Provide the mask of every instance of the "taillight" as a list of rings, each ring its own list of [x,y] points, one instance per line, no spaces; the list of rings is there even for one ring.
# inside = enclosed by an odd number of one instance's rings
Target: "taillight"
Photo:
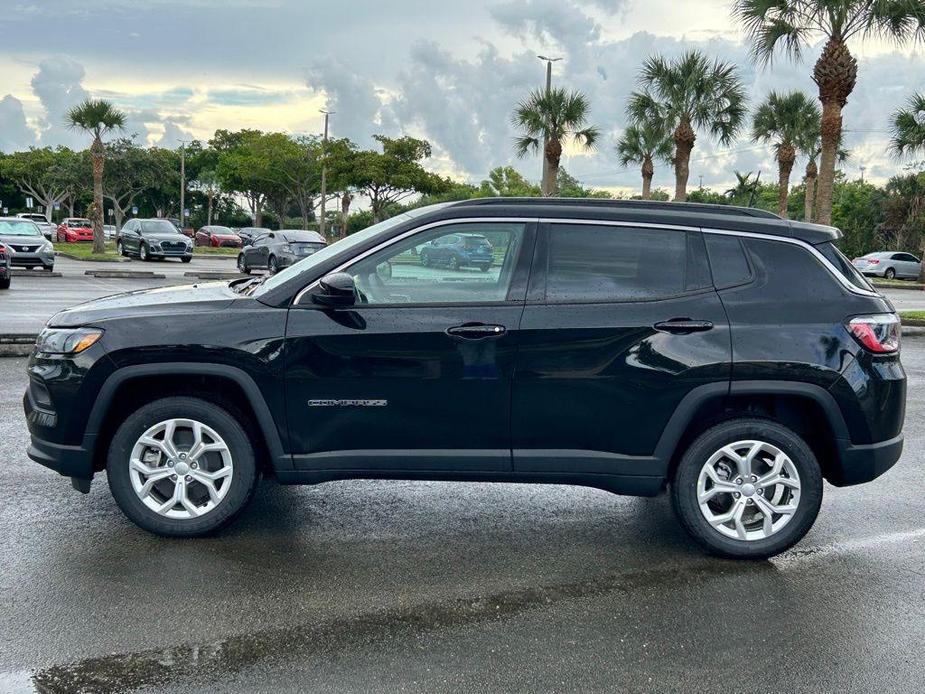
[[[867,262],[868,264],[875,265],[880,263],[880,260],[876,259],[871,259],[867,260]]]
[[[851,319],[847,325],[848,329],[863,347],[873,353],[879,354],[894,353],[900,351],[901,331],[900,320],[896,314],[874,314],[876,315],[859,316]]]

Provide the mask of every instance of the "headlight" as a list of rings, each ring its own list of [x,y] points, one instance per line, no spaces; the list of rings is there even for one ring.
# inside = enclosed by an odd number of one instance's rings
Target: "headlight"
[[[103,330],[95,328],[85,328],[63,329],[45,328],[36,340],[36,347],[38,352],[49,354],[77,354],[87,349],[98,341],[102,336]]]
[[[291,254],[293,253],[293,250],[291,246],[292,245],[286,244],[281,247],[281,252]]]
[[[53,251],[53,247],[51,243],[49,242],[45,242],[39,250],[44,253]]]

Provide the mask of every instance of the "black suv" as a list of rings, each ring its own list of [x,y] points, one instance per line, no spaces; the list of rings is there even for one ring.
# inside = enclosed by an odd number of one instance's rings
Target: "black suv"
[[[352,478],[467,480],[581,484],[629,495],[651,496],[668,488],[680,523],[706,549],[730,557],[766,557],[785,550],[808,532],[820,508],[824,478],[837,487],[871,481],[896,463],[902,451],[906,378],[899,358],[899,322],[892,308],[836,249],[837,229],[782,220],[760,211],[688,204],[534,199],[484,199],[431,206],[404,213],[333,244],[274,276],[151,290],[92,301],[54,315],[39,338],[28,367],[30,381],[24,404],[31,436],[30,458],[72,478],[73,487],[86,492],[95,473],[105,470],[111,491],[124,513],[144,529],[170,536],[199,536],[226,524],[247,505],[261,472],[289,484]],[[416,249],[451,235],[478,235],[490,241],[494,261],[488,269],[421,266]]]

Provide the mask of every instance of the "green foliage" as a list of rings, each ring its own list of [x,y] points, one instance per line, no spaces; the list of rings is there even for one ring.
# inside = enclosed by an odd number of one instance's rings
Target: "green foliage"
[[[916,93],[909,98],[906,108],[896,111],[891,118],[891,150],[898,157],[913,156],[917,154],[925,154],[925,93]]]
[[[821,112],[816,102],[801,91],[793,91],[786,93],[771,91],[763,102],[757,108],[753,117],[752,139],[758,142],[771,143],[777,152],[782,145],[797,145],[810,141],[818,131]]]
[[[612,199],[613,197],[608,191],[598,190],[583,187],[577,179],[569,174],[563,167],[558,172],[557,180],[558,194],[561,197],[574,198],[595,198]]]
[[[541,194],[540,187],[530,182],[521,175],[517,170],[510,166],[493,168],[490,172],[488,179],[482,181],[479,191],[479,196],[484,197],[500,196],[505,197],[536,197]]]
[[[632,164],[642,164],[647,160],[659,160],[667,163],[671,163],[673,148],[670,133],[659,127],[659,123],[652,121],[646,121],[631,125],[624,131],[617,143],[616,150],[621,166],[626,167]]]
[[[100,142],[103,136],[115,130],[122,130],[125,124],[125,115],[108,102],[101,100],[88,99],[69,110],[66,117],[68,126],[73,129],[85,132],[93,136],[95,144]]]
[[[586,96],[577,91],[569,92],[561,88],[533,91],[527,99],[518,104],[513,116],[513,123],[522,133],[515,141],[515,151],[520,158],[531,152],[538,152],[544,140],[556,142],[561,148],[569,139],[582,148],[592,148],[599,136],[599,130],[594,126],[585,125],[591,108]]]

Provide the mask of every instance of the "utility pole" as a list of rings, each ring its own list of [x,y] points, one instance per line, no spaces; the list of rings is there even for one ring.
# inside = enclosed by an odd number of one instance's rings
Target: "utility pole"
[[[181,232],[185,228],[186,222],[184,213],[185,209],[185,145],[191,141],[179,140],[181,146],[180,149],[180,155],[181,159],[180,164],[180,174],[181,178],[180,185],[180,208],[179,212],[180,222],[180,228]]]
[[[861,164],[859,167],[860,173],[860,181],[863,185],[864,181],[864,177],[866,169],[865,165]]]
[[[543,194],[546,195],[553,189],[552,182],[548,180],[550,176],[550,169],[546,155],[546,148],[547,142],[544,137],[542,156],[543,165],[542,170],[542,186]],[[538,55],[538,58],[546,62],[546,82],[545,89],[547,97],[551,91],[552,71],[552,64],[563,59],[559,57],[554,58]]]
[[[324,114],[324,127],[322,155],[321,190],[320,210],[319,231],[322,236],[326,238],[326,210],[326,196],[327,192],[326,187],[326,159],[329,125],[329,116],[337,112],[330,112],[322,108],[320,112]]]

